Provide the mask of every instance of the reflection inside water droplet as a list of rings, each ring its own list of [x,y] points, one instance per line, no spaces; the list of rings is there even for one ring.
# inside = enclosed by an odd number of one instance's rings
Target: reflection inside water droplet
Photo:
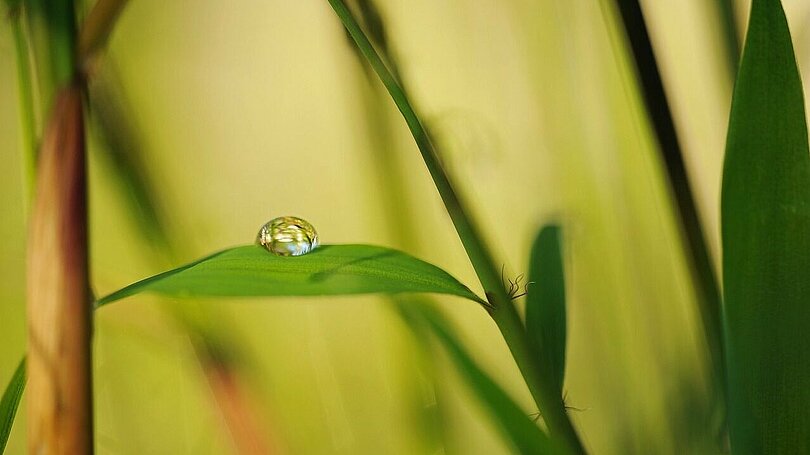
[[[273,219],[262,226],[257,237],[257,244],[261,245],[268,251],[274,254],[282,256],[298,256],[309,253],[319,245],[318,236],[313,226],[308,222],[300,218],[289,216],[284,216]]]

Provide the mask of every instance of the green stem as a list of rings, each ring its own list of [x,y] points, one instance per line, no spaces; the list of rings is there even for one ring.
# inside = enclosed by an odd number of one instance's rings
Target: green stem
[[[425,163],[478,277],[493,308],[492,315],[504,338],[551,433],[561,439],[572,453],[584,453],[584,449],[565,411],[561,397],[556,397],[547,392],[552,389],[545,382],[535,366],[534,360],[537,356],[533,353],[518,313],[504,289],[500,276],[490,253],[455,191],[446,172],[443,168],[427,132],[419,120],[405,92],[391,72],[385,65],[342,0],[329,0],[330,4],[371,66],[378,75],[405,119]]]
[[[25,3],[33,52],[36,61],[37,77],[41,107],[41,112],[45,113],[49,112],[56,92],[71,82],[76,72],[75,59],[76,29],[75,8],[73,0],[29,0]]]
[[[83,23],[81,31],[79,35],[77,53],[80,66],[85,66],[106,43],[119,15],[127,4],[127,0],[98,0],[88,14]]]
[[[12,12],[10,20],[15,49],[15,57],[17,68],[18,90],[18,111],[20,126],[20,137],[23,160],[25,182],[27,193],[25,200],[27,206],[32,196],[36,172],[37,152],[37,137],[35,131],[35,123],[34,104],[32,92],[32,84],[27,43],[22,26],[21,11],[18,9]]]

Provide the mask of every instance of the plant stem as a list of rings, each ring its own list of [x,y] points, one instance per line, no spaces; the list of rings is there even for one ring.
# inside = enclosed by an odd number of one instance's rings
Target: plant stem
[[[75,73],[75,53],[76,31],[75,9],[74,0],[29,0],[25,3],[32,47],[36,63],[39,98],[41,106],[40,112],[46,113],[50,112],[55,93],[72,81]]]
[[[521,320],[511,300],[507,295],[494,262],[481,236],[471,221],[442,166],[426,130],[422,125],[403,89],[377,53],[342,0],[329,0],[330,4],[388,91],[404,118],[414,138],[419,150],[478,277],[493,308],[492,316],[500,330],[537,405],[543,413],[544,419],[552,435],[560,438],[572,453],[584,453],[584,449],[565,411],[561,397],[553,397],[547,393],[550,389],[535,366],[534,360],[537,356],[532,351]]]
[[[75,6],[73,0],[31,0],[25,4],[32,37],[32,45],[37,63],[41,112],[48,112],[48,120],[40,148],[28,247],[27,293],[29,372],[28,413],[28,444],[30,453],[45,454],[62,453],[93,454],[92,379],[92,310],[89,283],[87,236],[86,147],[84,132],[84,82],[75,76]]]
[[[115,23],[121,12],[127,4],[127,0],[98,0],[88,14],[84,21],[79,35],[77,52],[79,65],[84,71],[97,52],[104,46]]]
[[[691,265],[689,269],[697,292],[697,301],[713,370],[713,379],[718,391],[722,391],[725,374],[720,312],[721,306],[720,290],[692,192],[674,122],[641,9],[638,0],[617,0],[624,26],[636,64],[642,96],[658,141],[659,148],[675,201],[687,258]]]
[[[28,441],[30,453],[53,454],[57,453],[88,454],[93,452],[92,413],[91,311],[88,278],[85,152],[83,115],[83,94],[79,84],[73,84],[60,91],[42,142],[35,200],[32,212],[28,251],[27,293],[29,373],[28,408]]]

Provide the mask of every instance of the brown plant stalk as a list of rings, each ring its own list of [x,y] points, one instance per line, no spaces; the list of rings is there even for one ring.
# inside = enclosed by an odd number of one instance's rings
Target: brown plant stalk
[[[241,384],[234,368],[226,363],[219,362],[209,358],[206,362],[206,354],[198,354],[205,375],[224,422],[229,431],[237,453],[244,455],[269,455],[278,452],[270,436],[264,433],[258,423],[256,412],[248,398],[246,388]]]
[[[91,347],[91,300],[88,282],[86,183],[83,101],[80,83],[74,82],[59,92],[42,141],[28,247],[27,291],[29,389],[27,394],[29,454],[88,454],[93,452],[92,428]]]

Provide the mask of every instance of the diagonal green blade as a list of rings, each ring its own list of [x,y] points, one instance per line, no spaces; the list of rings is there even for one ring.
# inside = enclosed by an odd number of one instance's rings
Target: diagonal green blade
[[[25,387],[26,377],[25,356],[20,362],[4,392],[0,404],[0,453],[4,452],[14,421],[20,400]]]
[[[526,301],[526,330],[540,358],[539,363],[545,367],[543,372],[556,389],[557,395],[562,396],[565,367],[566,343],[566,302],[564,269],[562,253],[562,236],[561,227],[549,224],[541,229],[532,247]]]
[[[433,265],[396,250],[371,245],[324,245],[307,254],[297,257],[283,257],[274,255],[255,245],[248,245],[225,250],[191,263],[137,282],[98,300],[97,307],[145,291],[180,297],[301,296],[360,294],[375,293],[434,293],[454,295],[485,304],[483,300],[445,271]]]
[[[549,438],[489,375],[482,370],[457,339],[450,325],[436,309],[428,305],[411,306],[407,305],[398,305],[404,319],[421,340],[425,341],[425,335],[433,333],[445,349],[458,370],[460,375],[467,383],[473,393],[480,401],[496,426],[504,437],[508,440],[523,454],[554,454],[562,452]]]
[[[729,411],[731,447],[735,454],[784,453],[810,453],[810,271],[810,158],[802,87],[787,21],[779,0],[753,0],[746,43],[734,93],[728,135],[722,187],[722,239],[723,245],[725,336],[727,350]]]

